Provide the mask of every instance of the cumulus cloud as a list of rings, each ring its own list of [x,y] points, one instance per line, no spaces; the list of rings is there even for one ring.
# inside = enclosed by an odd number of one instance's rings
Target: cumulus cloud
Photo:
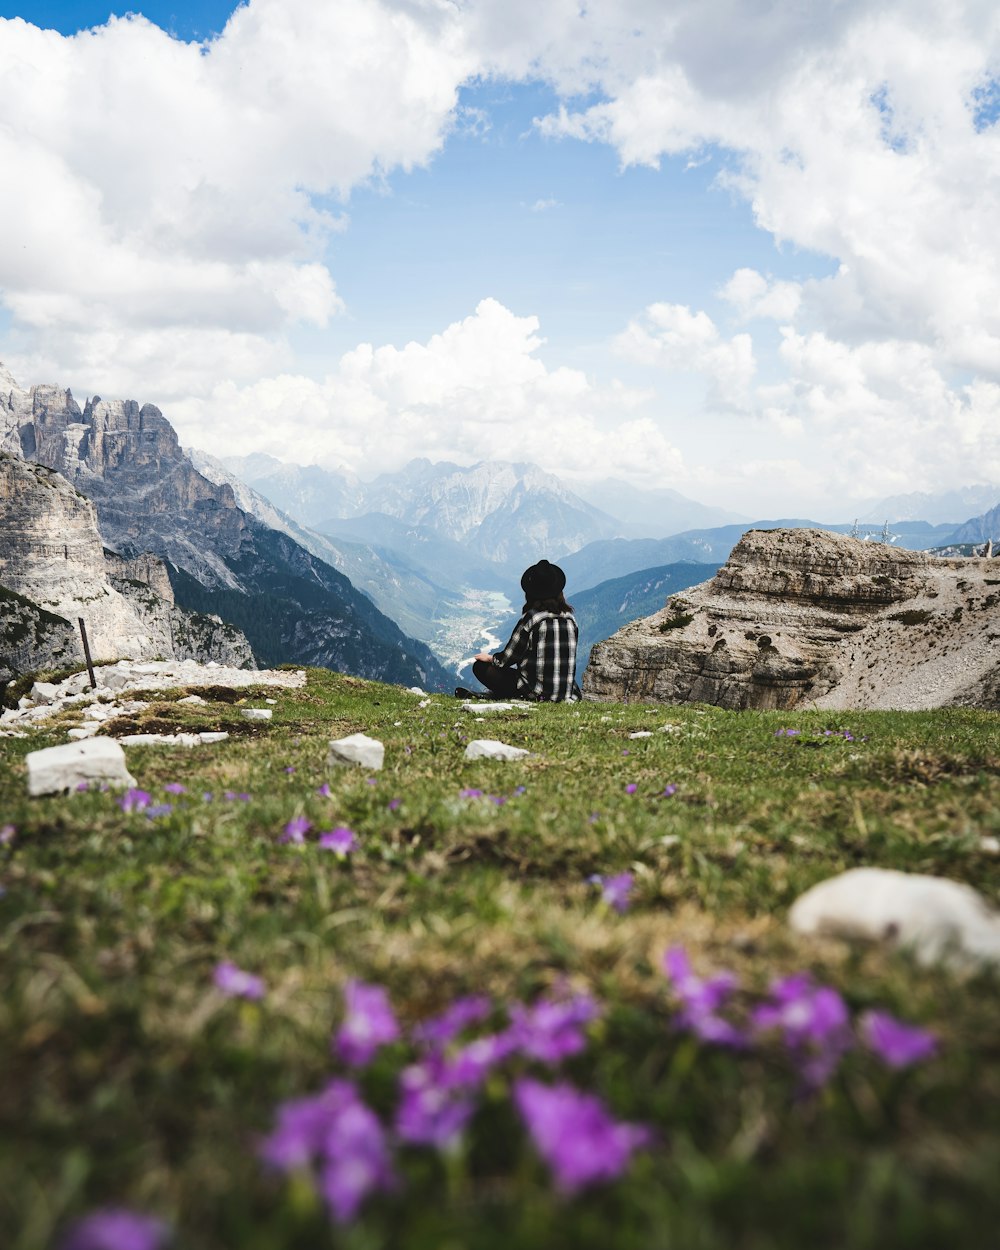
[[[527,460],[572,478],[612,474],[660,481],[682,469],[681,457],[652,419],[641,411],[649,395],[617,384],[599,387],[581,371],[564,367],[548,369],[538,354],[543,344],[536,317],[518,317],[496,300],[486,299],[469,315],[423,343],[411,342],[403,346],[363,344],[342,356],[335,370],[320,382],[285,373],[241,387],[225,382],[206,399],[177,404],[169,413],[186,441],[223,454],[237,442],[292,460],[344,464],[364,474],[395,468],[416,455],[468,463],[484,459]]]
[[[705,375],[709,383],[707,402],[709,407],[746,408],[749,402],[749,388],[756,368],[750,335],[741,333],[730,339],[723,339],[711,318],[703,311],[692,312],[688,306],[655,302],[648,307],[641,318],[633,320],[615,340],[616,350],[622,355],[642,363],[673,371],[692,371]]]
[[[474,67],[450,5],[432,0],[405,6],[382,0],[338,0],[337,5],[316,5],[307,0],[253,0],[235,11],[220,37],[204,45],[180,42],[139,16],[116,20],[68,38],[17,20],[0,20],[0,237],[0,293],[21,337],[23,366],[32,372],[51,355],[54,335],[65,335],[60,373],[92,364],[106,386],[131,391],[136,381],[116,350],[124,336],[163,333],[163,350],[132,351],[145,359],[144,389],[169,396],[180,393],[173,374],[152,372],[171,339],[197,329],[212,343],[213,373],[249,379],[282,354],[281,336],[297,322],[323,327],[343,306],[322,256],[325,241],[344,224],[333,203],[358,183],[394,168],[409,169],[432,158],[448,133],[460,83]],[[210,374],[197,377],[189,360],[184,384],[203,388]]]

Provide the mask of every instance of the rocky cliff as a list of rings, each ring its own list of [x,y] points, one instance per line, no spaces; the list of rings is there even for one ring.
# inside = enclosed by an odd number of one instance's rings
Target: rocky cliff
[[[6,372],[0,373],[0,446],[60,473],[95,505],[104,544],[131,562],[150,552],[170,564],[173,590],[179,606],[222,618],[246,633],[256,654],[270,662],[314,663],[391,681],[445,688],[451,681],[425,645],[408,638],[342,575],[238,507],[231,486],[212,482],[198,472],[180,446],[172,426],[154,405],[90,398],[82,410],[68,390],[39,385],[23,392]]]
[[[631,624],[594,648],[584,679],[585,696],[599,700],[703,702],[729,708],[787,709],[797,707],[918,709],[961,704],[1000,708],[1000,564],[984,559],[940,559],[822,530],[749,530],[713,579],[671,598],[660,612]]]
[[[0,604],[0,665],[3,675],[82,662],[83,654],[77,627],[79,617],[85,620],[93,659],[211,658],[239,666],[253,666],[253,656],[245,637],[219,620],[199,618],[175,606],[165,565],[149,555],[129,561],[105,552],[93,503],[51,469],[0,452],[0,585],[10,592]]]

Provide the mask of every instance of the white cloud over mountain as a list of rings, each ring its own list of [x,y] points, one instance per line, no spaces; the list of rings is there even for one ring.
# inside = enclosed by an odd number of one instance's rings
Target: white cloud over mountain
[[[655,390],[671,375],[696,373],[705,380],[704,415],[746,413],[766,465],[854,490],[924,489],[1000,473],[996,430],[1000,376],[1000,123],[1000,10],[992,0],[842,0],[841,4],[750,4],[742,0],[553,0],[543,5],[525,0],[249,0],[210,44],[182,44],[139,17],[67,38],[16,21],[0,21],[0,295],[11,322],[3,354],[21,376],[164,400],[181,419],[218,419],[219,442],[237,416],[266,441],[282,396],[318,444],[351,448],[359,468],[392,445],[437,456],[520,455],[573,468],[645,473],[679,467],[668,397],[643,409],[637,391],[545,363],[535,323],[490,301],[421,344],[357,346],[322,382],[300,376],[291,342],[296,324],[324,327],[344,309],[325,244],[346,225],[344,198],[361,183],[430,162],[465,118],[458,106],[460,86],[481,78],[550,81],[565,103],[536,126],[554,139],[612,144],[624,166],[722,154],[720,181],[751,206],[755,222],[784,248],[825,258],[830,275],[789,282],[740,265],[720,290],[734,325],[666,291],[605,334]]]
[[[208,398],[178,403],[170,411],[184,439],[223,455],[237,442],[286,458],[348,464],[366,474],[396,466],[417,455],[470,463],[481,459],[529,460],[559,470],[567,477],[617,473],[653,481],[678,472],[681,456],[651,419],[634,413],[648,395],[615,384],[599,388],[581,371],[564,367],[548,370],[539,357],[538,319],[517,316],[496,301],[488,298],[469,316],[424,343],[410,342],[401,348],[362,344],[341,358],[336,369],[319,383],[303,376],[283,375],[240,387],[228,383],[218,386]]]

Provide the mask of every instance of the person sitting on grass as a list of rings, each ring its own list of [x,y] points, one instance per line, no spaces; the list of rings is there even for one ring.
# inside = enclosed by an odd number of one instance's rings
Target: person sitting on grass
[[[483,652],[476,655],[472,673],[492,694],[502,698],[554,702],[580,699],[581,693],[575,679],[578,626],[571,606],[564,597],[566,578],[562,569],[544,559],[525,570],[520,583],[526,597],[522,614],[506,646],[495,654]],[[480,697],[460,686],[456,691],[456,697]]]

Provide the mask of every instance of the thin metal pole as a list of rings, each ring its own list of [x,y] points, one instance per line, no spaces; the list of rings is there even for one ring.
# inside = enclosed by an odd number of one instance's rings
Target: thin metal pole
[[[78,623],[81,635],[86,663],[90,681],[91,689],[96,691],[97,685],[89,645],[85,624],[83,618],[78,618]]]

